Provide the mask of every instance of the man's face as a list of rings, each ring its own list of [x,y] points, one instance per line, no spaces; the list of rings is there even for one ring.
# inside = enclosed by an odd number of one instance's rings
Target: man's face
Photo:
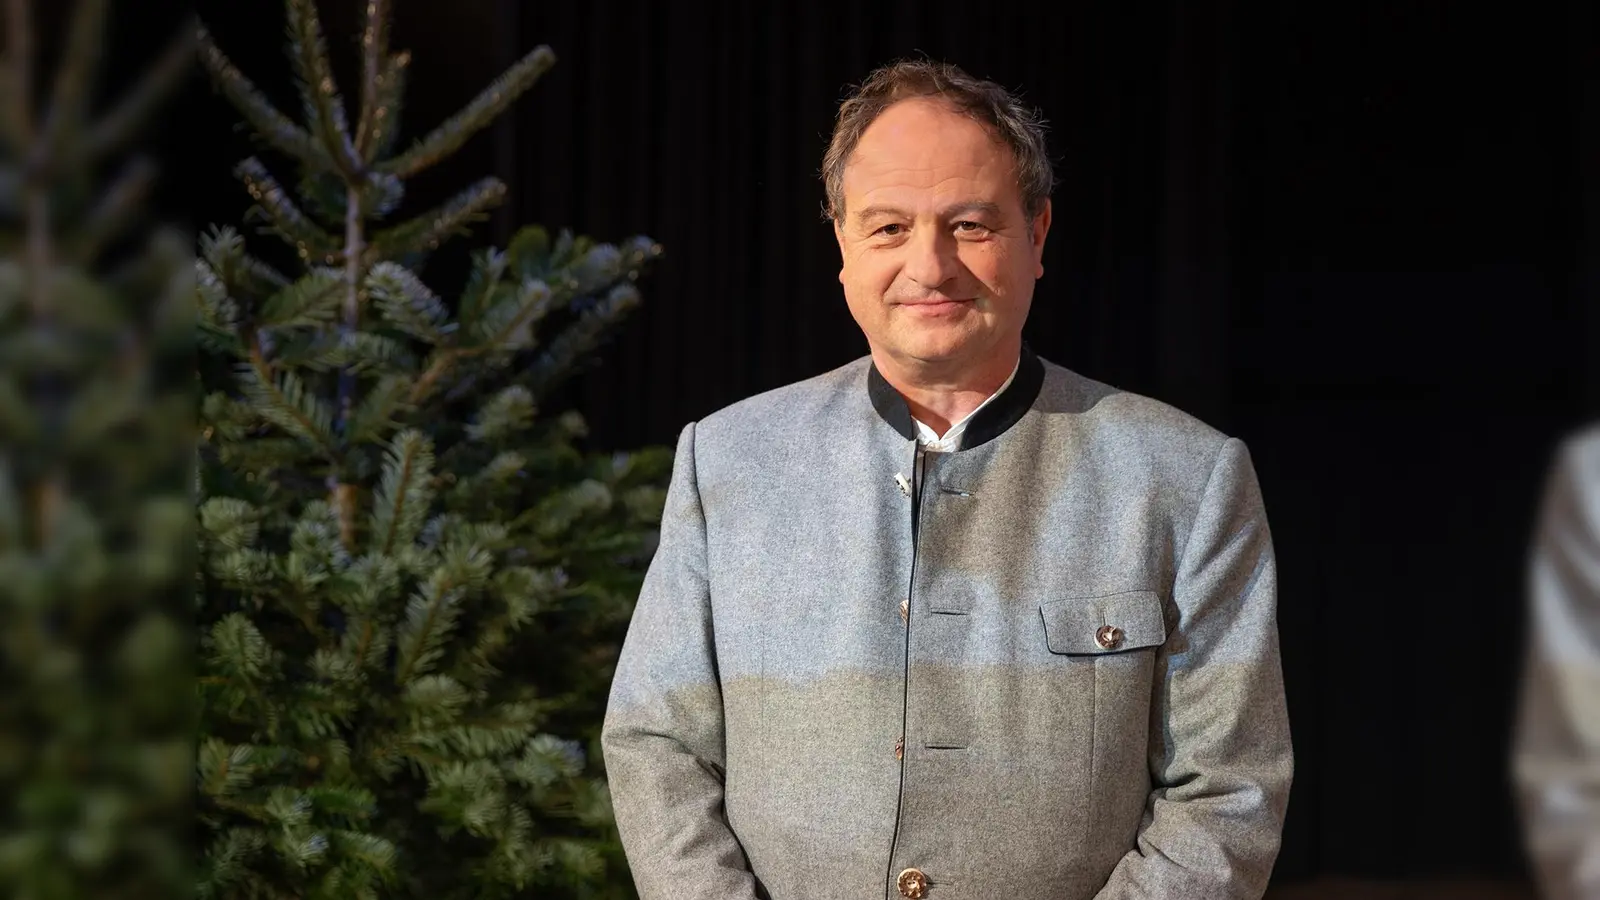
[[[842,256],[840,278],[849,308],[875,353],[912,369],[959,371],[982,365],[996,355],[1015,353],[1031,302],[1035,280],[1043,274],[1041,256],[1050,221],[1049,203],[1029,226],[1022,203],[1011,152],[982,125],[937,101],[911,98],[886,109],[863,134],[843,173],[844,217],[834,225]]]

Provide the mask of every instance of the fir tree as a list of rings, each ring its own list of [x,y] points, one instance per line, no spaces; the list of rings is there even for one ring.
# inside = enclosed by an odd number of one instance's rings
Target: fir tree
[[[641,236],[615,246],[527,226],[505,248],[476,251],[465,287],[448,302],[422,279],[427,253],[480,217],[506,190],[487,177],[431,211],[400,217],[406,181],[444,159],[504,111],[554,63],[549,48],[533,49],[456,115],[397,150],[408,54],[391,52],[386,0],[365,0],[358,100],[348,110],[335,84],[317,11],[311,0],[286,0],[289,52],[304,111],[300,122],[278,111],[202,31],[201,61],[258,139],[297,171],[291,192],[255,157],[236,167],[258,215],[299,261],[286,273],[251,252],[239,229],[216,227],[202,239],[196,286],[207,383],[201,411],[198,604],[201,729],[197,762],[202,897],[277,898],[619,896],[615,832],[595,750],[607,669],[652,546],[671,457],[666,448],[605,457],[582,451],[583,421],[574,414],[542,415],[541,404],[640,299],[634,281],[660,248]]]
[[[0,896],[22,900],[78,900],[89,897],[152,898],[176,896],[189,885],[192,736],[188,603],[194,558],[193,457],[193,235],[156,220],[149,210],[157,170],[140,140],[193,65],[194,26],[145,58],[146,69],[126,84],[108,84],[102,70],[112,18],[108,0],[83,0],[67,5],[8,0],[0,32],[0,426],[0,812]],[[59,47],[47,38],[58,15],[66,27]]]

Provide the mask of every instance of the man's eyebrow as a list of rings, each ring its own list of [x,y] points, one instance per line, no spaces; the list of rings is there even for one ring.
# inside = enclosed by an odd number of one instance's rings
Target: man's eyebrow
[[[952,205],[941,211],[941,218],[950,218],[964,214],[980,213],[998,217],[1002,211],[998,204],[988,201],[967,201]],[[897,215],[903,217],[908,216],[904,211],[891,205],[878,204],[865,207],[856,213],[855,218],[860,223],[881,215]]]
[[[904,212],[898,208],[887,205],[879,204],[865,207],[856,212],[855,218],[859,223],[881,215],[896,215],[905,216]]]

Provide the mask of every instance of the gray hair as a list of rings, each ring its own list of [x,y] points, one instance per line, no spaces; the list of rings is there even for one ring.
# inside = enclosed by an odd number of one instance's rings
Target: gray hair
[[[821,171],[825,190],[824,219],[842,223],[844,214],[843,172],[863,133],[888,107],[901,100],[919,97],[935,97],[949,104],[953,110],[988,127],[1012,152],[1017,180],[1026,215],[1031,222],[1042,210],[1056,183],[1045,140],[1045,119],[997,83],[971,76],[954,64],[923,60],[900,60],[876,69],[842,101]]]

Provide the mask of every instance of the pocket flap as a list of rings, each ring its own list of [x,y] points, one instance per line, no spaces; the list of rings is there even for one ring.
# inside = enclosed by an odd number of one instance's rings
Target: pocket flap
[[[1157,591],[1130,591],[1106,596],[1066,598],[1041,603],[1047,646],[1051,652],[1061,654],[1105,654],[1156,646],[1167,640],[1163,606]]]

